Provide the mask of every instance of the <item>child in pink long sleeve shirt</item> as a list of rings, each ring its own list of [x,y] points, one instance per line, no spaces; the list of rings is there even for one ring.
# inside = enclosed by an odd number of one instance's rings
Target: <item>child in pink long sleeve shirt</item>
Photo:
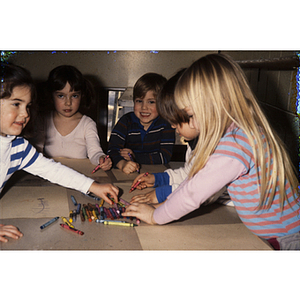
[[[127,208],[125,216],[134,216],[150,224],[164,224],[176,220],[199,207],[203,201],[226,185],[229,194],[242,221],[248,229],[258,236],[268,241],[276,249],[300,249],[300,213],[298,182],[293,166],[282,142],[270,126],[249,86],[246,78],[239,65],[227,56],[219,54],[212,54],[201,58],[190,66],[179,79],[175,92],[175,99],[177,106],[190,116],[190,127],[199,131],[199,139],[193,154],[194,161],[188,177],[168,198],[163,204],[156,208],[150,205],[134,203]]]

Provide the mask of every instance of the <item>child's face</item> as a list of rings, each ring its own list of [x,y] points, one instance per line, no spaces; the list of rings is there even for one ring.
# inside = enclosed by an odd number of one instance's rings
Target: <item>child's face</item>
[[[191,128],[189,124],[190,123],[181,123],[183,124],[172,125],[172,128],[175,128],[177,133],[181,136],[183,136],[185,140],[189,141],[194,139],[195,138],[199,135],[199,133],[195,128]]]
[[[81,97],[81,93],[76,91],[71,91],[71,87],[69,83],[67,82],[65,86],[62,90],[55,91],[53,94],[54,104],[56,110],[59,115],[63,116],[68,118],[74,116],[78,111],[80,105]]]
[[[10,98],[1,99],[0,114],[1,117],[0,122],[0,132],[1,136],[14,135],[20,135],[22,131],[27,124],[30,118],[29,111],[29,107],[31,103],[31,91],[29,87],[25,86],[18,86],[13,89]]]
[[[139,119],[145,130],[149,129],[148,128],[151,124],[154,119],[158,117],[158,113],[156,107],[156,99],[153,94],[153,91],[148,91],[143,99],[137,97],[134,101],[134,113]]]

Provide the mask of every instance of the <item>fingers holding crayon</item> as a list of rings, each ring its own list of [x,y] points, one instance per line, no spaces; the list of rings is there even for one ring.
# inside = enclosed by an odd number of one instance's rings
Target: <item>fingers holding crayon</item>
[[[89,192],[91,192],[100,198],[104,199],[108,204],[113,204],[113,201],[109,198],[118,199],[118,195],[119,191],[118,187],[115,186],[109,183],[103,184],[98,183],[94,181],[91,186],[89,190]]]
[[[150,174],[147,172],[139,175],[135,178],[131,186],[130,191],[131,193],[135,188],[140,190],[144,189],[148,187],[153,187],[155,182],[155,176],[152,174]]]

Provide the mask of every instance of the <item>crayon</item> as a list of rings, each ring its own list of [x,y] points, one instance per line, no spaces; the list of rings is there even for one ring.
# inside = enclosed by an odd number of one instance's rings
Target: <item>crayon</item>
[[[58,217],[56,217],[52,219],[41,226],[40,225],[40,229],[43,229],[50,225],[54,222],[60,218]]]
[[[74,211],[70,210],[69,215],[69,222],[72,223],[73,221],[73,212]]]
[[[90,203],[87,204],[89,210],[91,211],[97,208],[96,207],[96,206]]]
[[[135,188],[136,190],[136,188],[140,183],[140,181],[137,181],[134,185],[130,190],[129,193],[133,191]],[[146,172],[143,176],[144,177],[148,175],[150,173]]]
[[[80,235],[82,235],[85,233],[77,229],[69,227],[68,225],[64,224],[60,224],[61,227],[72,231]]]
[[[74,205],[77,206],[77,202],[74,196],[71,195],[71,199]]]
[[[89,192],[85,194],[82,194],[97,201],[100,201],[100,198]]]
[[[95,219],[99,219],[98,218],[96,214],[95,210],[92,210],[92,213]]]
[[[105,225],[114,225],[121,226],[134,227],[139,225],[131,223],[120,221],[122,222],[116,222],[103,220],[99,220],[99,222],[104,224]]]
[[[83,209],[81,209],[80,212],[81,221],[84,222],[85,221],[85,217],[83,213]]]
[[[104,208],[102,207],[100,207],[100,219],[104,219],[105,217]]]
[[[82,212],[84,216],[85,220],[89,219],[88,218],[87,213],[86,215],[85,205],[83,205],[82,210]]]
[[[112,210],[115,214],[116,218],[119,219],[120,218],[119,211],[114,208],[112,208]]]
[[[109,209],[108,208],[104,208],[105,210],[105,212],[108,218],[110,218],[112,221],[114,219]]]
[[[80,214],[81,206],[80,202],[77,206],[76,214],[78,214],[76,215]]]
[[[73,209],[73,214],[72,219],[73,217],[73,222],[77,221],[76,220],[77,212],[76,208],[74,211]]]
[[[90,223],[92,221],[91,217],[91,213],[90,210],[89,210],[87,205],[83,205],[85,209],[86,214],[89,221]]]
[[[100,208],[98,204],[95,204],[96,207],[99,213],[100,215],[101,213]]]
[[[73,225],[69,222],[68,221],[65,217],[61,217],[61,218],[65,224],[67,224],[69,227],[74,228],[74,225]]]
[[[108,221],[110,222],[121,223],[125,223],[125,221],[119,220],[110,220]],[[100,219],[96,220],[97,223],[103,223],[109,220],[98,220]]]
[[[129,203],[123,199],[121,198],[119,198],[119,201],[124,204],[128,206],[131,204]]]
[[[101,169],[100,164],[98,164],[94,169],[92,172],[92,174],[96,172],[100,167]],[[103,163],[109,158],[109,155],[108,155],[104,158],[104,162]]]
[[[109,208],[109,210],[111,214],[113,217],[113,219],[116,219],[117,217],[114,212],[112,208]]]
[[[101,199],[101,201],[99,205],[101,207],[102,207],[104,203],[104,199]]]

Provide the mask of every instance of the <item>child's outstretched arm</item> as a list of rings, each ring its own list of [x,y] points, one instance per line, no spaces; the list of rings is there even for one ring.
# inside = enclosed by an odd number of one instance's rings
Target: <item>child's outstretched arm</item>
[[[8,225],[0,224],[0,241],[3,242],[8,242],[8,239],[3,236],[10,237],[17,240],[18,239],[22,237],[23,235],[18,229],[18,228],[12,225]]]
[[[126,211],[121,215],[128,217],[135,217],[147,223],[148,224],[153,225],[158,224],[154,221],[153,214],[155,210],[155,208],[151,205],[134,203],[127,207],[126,206]]]
[[[107,203],[112,204],[114,203],[109,199],[108,195],[112,198],[117,202],[119,190],[117,187],[109,183],[104,184],[100,184],[100,183],[94,181],[90,187],[89,190],[89,192],[91,192],[97,196],[105,200]]]

